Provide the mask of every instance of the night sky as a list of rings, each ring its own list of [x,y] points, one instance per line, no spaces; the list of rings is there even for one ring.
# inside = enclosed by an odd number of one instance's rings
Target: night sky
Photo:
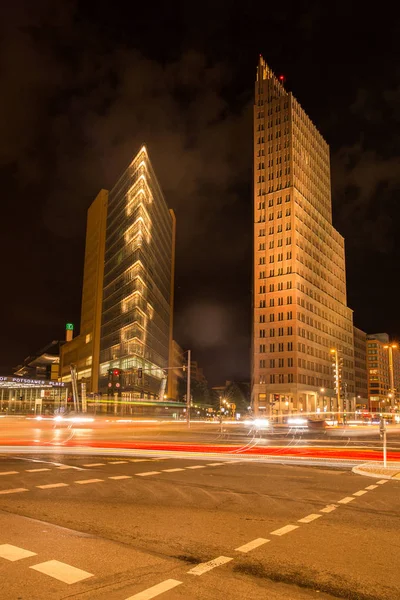
[[[213,386],[228,379],[245,380],[250,378],[252,231],[252,100],[258,54],[262,54],[276,74],[285,74],[287,89],[292,91],[331,147],[334,225],[346,239],[348,304],[354,311],[354,324],[369,332],[387,331],[394,337],[400,336],[400,314],[397,297],[400,238],[397,234],[400,212],[400,102],[399,19],[376,6],[372,13],[361,2],[214,2],[142,2],[16,0],[2,3],[0,10],[0,175],[2,188],[0,234],[1,278],[1,318],[0,371],[10,374],[12,367],[53,339],[62,339],[66,320],[79,324],[87,209],[101,187],[110,189],[144,141],[169,205],[177,215],[175,338],[185,348],[190,348]]]

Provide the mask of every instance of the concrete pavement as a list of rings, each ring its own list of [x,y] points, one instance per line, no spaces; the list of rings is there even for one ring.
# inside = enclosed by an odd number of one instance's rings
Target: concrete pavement
[[[399,543],[398,483],[368,480],[349,471],[262,464],[245,461],[198,461],[179,459],[133,458],[33,455],[0,458],[0,567],[5,598],[28,600],[52,599],[68,597],[119,600],[159,597],[172,600],[176,598],[256,598],[297,599],[342,597],[357,600],[392,600],[400,596],[398,565]]]

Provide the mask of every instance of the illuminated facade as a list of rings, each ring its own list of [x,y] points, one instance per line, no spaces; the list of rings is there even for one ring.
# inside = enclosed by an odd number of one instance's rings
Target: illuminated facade
[[[78,379],[85,382],[89,393],[98,393],[99,358],[100,350],[100,333],[102,302],[104,269],[104,260],[108,195],[108,190],[101,190],[91,205],[88,210],[86,234],[85,255],[81,315],[80,335],[72,339],[73,329],[67,329],[67,343],[61,347],[60,363],[61,377],[62,381],[71,382],[70,366],[76,364]]]
[[[151,165],[146,148],[143,147],[109,194],[106,233],[100,355],[99,390],[113,395],[117,394],[127,401],[141,398],[157,400],[164,397],[167,369],[172,348],[174,255],[175,239],[175,214],[168,208]],[[110,370],[121,370],[121,377],[116,381],[109,377]]]
[[[367,362],[367,334],[356,327],[353,327],[354,341],[354,357],[355,379],[355,389],[356,405],[362,408],[367,408],[368,404],[368,385]]]
[[[344,244],[344,239],[332,226],[329,147],[292,94],[284,89],[283,78],[276,78],[260,55],[257,69],[254,112],[254,245],[253,290],[252,391],[252,403],[256,414],[282,414],[294,411],[323,411],[331,408],[343,410],[343,389],[349,400],[347,409],[351,408],[350,400],[354,398],[354,368],[352,311],[347,307]],[[339,401],[335,390],[331,348],[336,350],[340,367],[340,384]]]
[[[398,344],[390,341],[387,333],[367,334],[367,357],[369,409],[372,411],[389,410],[393,409],[398,405],[400,388],[400,353]]]

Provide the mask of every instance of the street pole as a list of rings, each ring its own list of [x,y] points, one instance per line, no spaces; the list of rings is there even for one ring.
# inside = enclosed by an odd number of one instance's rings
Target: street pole
[[[380,432],[383,438],[383,465],[386,469],[387,463],[387,441],[386,436],[387,432],[385,419],[381,416],[380,427]]]
[[[187,395],[186,401],[187,407],[187,425],[190,430],[190,408],[191,386],[191,350],[188,350],[187,376],[187,391],[186,395]]]

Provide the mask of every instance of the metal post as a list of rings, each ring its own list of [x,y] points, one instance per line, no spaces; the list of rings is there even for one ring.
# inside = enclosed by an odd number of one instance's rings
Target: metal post
[[[383,464],[385,468],[387,465],[387,442],[386,435],[387,431],[385,419],[381,416],[380,427],[380,432],[383,438]]]
[[[387,465],[387,444],[386,435],[387,435],[386,431],[386,427],[385,427],[383,435],[383,453],[384,465],[385,469]]]
[[[190,427],[190,416],[191,384],[191,350],[188,350],[187,376],[187,396],[186,400],[187,410],[187,423],[189,429]]]

